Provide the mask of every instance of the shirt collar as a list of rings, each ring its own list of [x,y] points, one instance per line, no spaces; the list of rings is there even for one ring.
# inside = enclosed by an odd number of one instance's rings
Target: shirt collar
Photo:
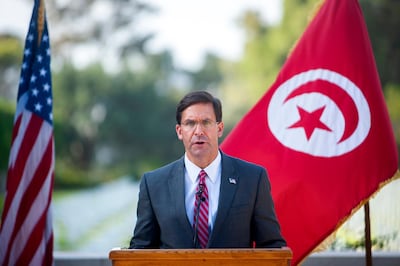
[[[221,155],[219,150],[217,156],[204,170],[207,174],[211,182],[214,183],[216,182],[220,172],[221,172]],[[189,160],[186,153],[185,152],[184,160],[185,164],[185,168],[189,177],[189,178],[194,184],[197,180],[198,175],[201,170],[199,167]]]

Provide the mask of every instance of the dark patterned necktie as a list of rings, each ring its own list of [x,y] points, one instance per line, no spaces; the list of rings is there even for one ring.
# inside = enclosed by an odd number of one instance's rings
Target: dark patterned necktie
[[[207,245],[209,235],[208,226],[209,201],[208,195],[208,191],[205,180],[207,175],[205,171],[201,170],[199,174],[199,182],[196,190],[196,194],[194,212],[194,222],[193,226],[197,232],[197,238],[201,247],[201,248],[205,248]],[[198,221],[195,220],[198,218]],[[196,229],[197,225],[197,230]]]

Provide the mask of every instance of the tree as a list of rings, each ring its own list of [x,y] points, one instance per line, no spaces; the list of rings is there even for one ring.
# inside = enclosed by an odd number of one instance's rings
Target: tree
[[[7,99],[11,99],[15,101],[17,93],[17,86],[19,78],[19,67],[22,61],[22,50],[23,50],[21,42],[17,37],[7,34],[3,34],[5,35],[0,35],[0,81],[1,79],[0,88],[0,95]]]
[[[145,171],[166,162],[181,153],[181,148],[176,137],[174,115],[175,111],[176,95],[181,96],[172,87],[173,83],[168,82],[172,69],[172,62],[167,52],[141,58],[141,68],[134,67],[132,70],[127,63],[119,73],[106,73],[99,64],[82,69],[78,69],[71,65],[66,65],[54,75],[54,116],[56,121],[62,121],[60,130],[55,132],[58,160],[56,171],[56,184],[68,185],[68,182],[78,183],[77,176],[85,180],[91,179],[96,182],[126,174],[131,174],[138,177]],[[75,173],[71,173],[71,169],[75,169]]]
[[[80,51],[81,56],[86,57],[79,60],[88,63],[92,63],[97,62],[99,58],[106,66],[111,59],[113,64],[118,64],[118,60],[132,53],[143,53],[146,42],[152,37],[152,33],[141,33],[137,23],[144,13],[149,14],[153,13],[157,10],[147,4],[143,1],[135,0],[91,0],[77,1],[69,0],[65,1],[47,0],[48,19],[51,23],[52,47],[53,53],[58,61],[62,61],[66,58],[75,58],[75,54]]]
[[[8,161],[10,148],[11,146],[12,132],[14,116],[14,105],[4,99],[0,99],[0,128],[2,129],[0,132],[0,152],[1,156],[0,165],[0,199],[1,197],[1,192],[5,191],[5,184],[6,176],[8,168]],[[0,202],[1,204],[1,199]]]
[[[223,91],[224,99],[229,104],[225,104],[227,112],[233,116],[227,119],[230,124],[237,122],[256,102],[266,91],[273,83],[280,69],[287,57],[291,49],[301,34],[308,22],[308,15],[315,7],[317,0],[298,0],[294,1],[284,1],[284,14],[281,23],[277,26],[265,24],[257,11],[246,11],[239,20],[239,25],[245,33],[246,38],[243,57],[240,61],[224,67],[224,73],[226,80],[223,85]]]
[[[192,88],[199,90],[217,90],[222,82],[223,78],[221,67],[222,60],[216,55],[212,53],[206,54],[203,66],[197,71],[188,72],[189,75],[192,81]]]
[[[152,34],[140,34],[137,28],[137,21],[142,13],[154,11],[151,7],[136,0],[64,1],[50,0],[46,2],[52,49],[52,60],[54,129],[56,150],[55,188],[64,187],[88,186],[107,179],[129,174],[139,177],[143,172],[166,163],[182,154],[182,147],[175,134],[175,105],[182,94],[194,88],[198,89],[217,88],[222,79],[220,68],[221,59],[211,53],[207,56],[204,66],[199,71],[191,72],[174,68],[172,54],[167,51],[156,54],[148,54],[144,46]],[[76,64],[72,57],[76,47],[91,47],[97,51],[91,59],[91,52],[80,53],[81,58],[88,59],[89,65]],[[14,55],[22,56],[22,48],[14,53]],[[14,67],[19,71],[19,61]],[[6,47],[18,47],[7,43]],[[9,61],[3,65],[10,66]]]
[[[384,89],[389,84],[400,84],[400,78],[399,74],[400,64],[400,34],[398,27],[400,24],[400,2],[392,0],[382,0],[378,1],[366,0],[361,0],[360,3],[361,4],[369,33],[382,85]]]

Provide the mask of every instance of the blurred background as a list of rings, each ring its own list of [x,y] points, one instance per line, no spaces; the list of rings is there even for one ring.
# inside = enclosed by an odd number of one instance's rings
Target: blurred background
[[[222,99],[226,130],[225,136],[273,83],[290,50],[305,28],[319,0],[230,0],[204,0],[200,1],[168,0],[45,0],[52,52],[52,67],[56,153],[55,186],[53,198],[55,250],[66,251],[108,252],[112,247],[127,247],[136,219],[137,182],[143,172],[156,168],[181,156],[184,150],[175,133],[175,105],[182,95],[192,90],[207,89]],[[25,39],[33,5],[31,0],[0,1],[0,213],[3,205],[8,159],[18,83]],[[391,0],[360,0],[370,36],[382,85],[398,145],[400,145],[400,2]],[[371,218],[373,249],[378,250],[400,250],[400,181],[396,180],[385,186],[371,201]],[[363,214],[362,209],[341,227],[327,247],[332,250],[362,250],[364,233]]]

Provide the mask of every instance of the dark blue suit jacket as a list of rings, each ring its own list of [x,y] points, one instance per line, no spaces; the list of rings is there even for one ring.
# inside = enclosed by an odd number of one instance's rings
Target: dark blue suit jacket
[[[259,166],[228,156],[222,152],[222,167],[219,203],[215,223],[209,238],[208,248],[251,248],[254,240],[256,247],[280,247],[287,245],[281,234],[279,224],[276,217],[273,202],[270,191],[270,184],[265,169]],[[141,180],[137,212],[137,221],[132,239],[129,248],[194,248],[193,240],[194,230],[187,217],[185,206],[184,171],[184,157],[163,167],[144,174]]]

